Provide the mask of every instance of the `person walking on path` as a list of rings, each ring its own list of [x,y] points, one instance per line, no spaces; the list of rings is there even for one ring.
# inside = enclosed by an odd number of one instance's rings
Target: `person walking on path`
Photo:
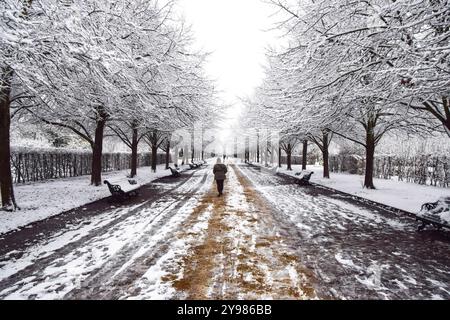
[[[213,171],[215,178],[217,186],[218,194],[219,198],[223,193],[224,181],[226,178],[227,169],[226,165],[222,163],[220,158],[217,158],[217,161],[213,168]]]

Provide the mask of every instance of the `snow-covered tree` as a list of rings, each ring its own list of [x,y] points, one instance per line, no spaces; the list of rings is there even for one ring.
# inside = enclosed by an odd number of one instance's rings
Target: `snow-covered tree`
[[[47,67],[61,59],[64,53],[62,49],[66,43],[62,36],[61,24],[58,24],[58,17],[54,10],[56,5],[53,1],[29,1],[6,0],[0,2],[0,185],[3,208],[9,210],[17,207],[14,197],[10,164],[10,133],[11,119],[15,117],[18,111],[32,107],[27,101],[30,97],[35,95],[34,84],[45,81]]]
[[[325,132],[334,132],[364,146],[366,150],[366,172],[365,187],[373,188],[373,157],[377,143],[386,132],[403,129],[414,132],[433,131],[439,122],[446,128],[446,116],[448,109],[448,58],[448,5],[448,1],[419,1],[412,4],[404,1],[375,0],[362,2],[329,0],[315,1],[306,0],[292,1],[270,0],[284,15],[279,27],[284,27],[290,40],[289,47],[278,55],[278,60],[271,65],[271,75],[276,81],[272,80],[266,95],[289,110],[293,130],[300,128],[324,151],[323,144],[317,138]],[[365,133],[361,139],[357,138],[358,132]],[[413,111],[428,111],[417,114]],[[362,130],[356,130],[359,125]]]
[[[170,17],[170,3],[161,7],[157,1],[103,0],[75,0],[65,3],[48,0],[20,1],[8,0],[0,3],[0,42],[1,92],[0,124],[1,154],[0,159],[2,206],[10,209],[14,204],[9,158],[9,134],[11,117],[18,116],[30,121],[38,121],[67,130],[79,136],[92,148],[93,154],[91,183],[95,185],[101,184],[101,161],[104,132],[109,129],[118,134],[135,151],[141,137],[150,130],[162,128],[173,130],[181,125],[197,121],[210,107],[214,90],[211,83],[202,73],[204,55],[191,52],[188,47],[191,38],[183,25]],[[134,164],[137,157],[134,151]]]

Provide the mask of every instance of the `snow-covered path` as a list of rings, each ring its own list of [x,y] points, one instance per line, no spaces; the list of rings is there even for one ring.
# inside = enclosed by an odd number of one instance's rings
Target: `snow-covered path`
[[[170,183],[162,183],[152,186],[163,195],[153,201],[147,200],[134,205],[112,208],[98,215],[85,217],[57,232],[51,236],[29,246],[22,252],[13,250],[5,254],[0,261],[0,298],[36,299],[81,298],[116,298],[115,294],[120,292],[119,288],[109,287],[107,281],[112,281],[120,274],[134,269],[134,261],[144,255],[152,248],[155,254],[160,254],[164,246],[164,242],[170,233],[177,229],[195,206],[207,182],[212,180],[206,173],[207,169],[197,170],[189,179],[174,186]]]
[[[137,295],[126,296],[127,298],[146,299],[165,297],[184,299],[308,299],[317,297],[313,287],[314,278],[309,270],[304,269],[292,250],[286,244],[275,221],[270,207],[234,165],[230,165],[225,186],[225,197],[217,197],[214,184],[203,197],[181,230],[177,233],[169,251],[161,259],[156,266],[151,267],[138,284],[140,288]],[[159,279],[155,279],[155,275],[161,275]]]
[[[272,174],[260,168],[242,166],[242,170],[276,209],[275,217],[283,227],[283,237],[289,239],[299,258],[314,274],[318,279],[316,289],[319,297],[330,297],[342,299],[450,299],[450,232],[430,230],[426,232],[416,232],[417,222],[412,218],[399,215],[355,201],[351,197],[333,193],[325,188],[315,187],[299,187],[286,179]]]
[[[450,240],[447,232],[429,231],[417,234],[414,220],[365,205],[323,189],[312,187],[300,187],[285,179],[253,167],[231,164],[225,186],[225,197],[217,198],[210,166],[183,174],[181,179],[162,179],[146,187],[140,200],[117,207],[97,208],[95,214],[86,214],[81,207],[76,219],[63,216],[60,220],[69,219],[67,223],[58,224],[58,217],[0,240],[3,249],[0,259],[0,299],[178,299],[193,298],[228,299],[236,298],[263,299],[366,298],[373,299],[450,298]],[[38,234],[33,234],[33,229],[44,230]]]

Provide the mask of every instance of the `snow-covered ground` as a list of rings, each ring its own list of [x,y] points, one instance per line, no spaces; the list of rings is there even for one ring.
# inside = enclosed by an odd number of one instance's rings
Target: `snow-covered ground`
[[[36,183],[32,183],[21,185],[16,185],[14,191],[18,204],[21,209],[13,212],[3,212],[0,216],[0,234],[19,228],[36,221],[42,220],[60,213],[106,197],[111,195],[106,185],[102,185],[97,187],[90,185],[90,175],[70,178],[50,180]],[[144,167],[138,168],[137,172],[138,176],[134,178],[140,185],[149,183],[154,180],[164,176],[170,175],[170,171],[165,169],[165,165],[158,165],[155,173],[151,171],[151,167]],[[125,186],[129,185],[127,178],[129,170],[118,171],[102,174],[102,179],[110,181],[111,183],[121,184]]]
[[[155,255],[163,254],[172,243],[171,235],[182,227],[181,223],[189,216],[203,192],[201,188],[209,188],[211,182],[205,179],[205,170],[199,170],[187,181],[173,188],[173,184],[164,183],[155,187],[161,190],[161,197],[134,205],[116,208],[113,206],[101,214],[85,217],[80,221],[71,224],[38,243],[31,245],[21,252],[11,251],[0,258],[0,299],[61,299],[71,292],[67,298],[77,299],[91,297],[91,290],[99,289],[104,297],[112,299],[125,290],[129,283],[123,279],[131,279],[140,267],[148,268],[146,260]],[[123,285],[122,291],[117,288]],[[100,292],[95,293],[100,297]]]
[[[317,289],[319,296],[341,299],[450,299],[450,269],[448,232],[431,229],[423,234],[416,231],[418,223],[412,218],[406,215],[392,212],[356,201],[352,197],[321,188],[300,187],[284,178],[254,167],[241,166],[242,171],[253,183],[258,191],[262,193],[274,206],[279,224],[284,225],[285,237],[297,251],[301,261],[312,270],[318,280]]]
[[[178,231],[168,251],[136,283],[137,290],[130,291],[138,293],[124,295],[120,298],[133,299],[263,299],[307,299],[316,298],[308,277],[289,248],[285,245],[273,220],[270,210],[262,203],[260,197],[242,177],[239,170],[233,166],[229,166],[223,197],[217,197],[215,185],[211,186],[212,178],[208,184],[211,188],[202,198],[190,217],[183,225],[183,229]]]
[[[309,299],[446,299],[450,298],[449,241],[445,231],[416,232],[416,222],[411,217],[359,202],[348,196],[324,188],[300,187],[288,179],[257,168],[244,165],[230,166],[223,197],[217,197],[210,165],[175,179],[165,179],[144,187],[140,199],[119,206],[107,205],[100,210],[68,220],[54,228],[39,223],[0,238],[0,299],[239,299]],[[15,241],[31,232],[37,236],[23,243]],[[58,219],[70,218],[62,214]]]
[[[224,197],[217,198],[211,167],[209,166],[192,172],[192,176],[186,179],[166,180],[155,186],[160,197],[133,205],[116,208],[112,207],[97,215],[87,216],[22,251],[14,250],[6,253],[0,260],[0,299],[173,299],[196,298],[308,298],[315,297],[309,282],[308,275],[281,238],[270,212],[258,196],[230,166]]]
[[[419,212],[422,204],[428,202],[435,202],[440,198],[446,196],[450,196],[450,188],[442,188],[430,186],[426,186],[394,180],[378,179],[374,179],[374,184],[377,189],[373,190],[363,188],[364,176],[344,173],[330,173],[330,179],[323,178],[323,166],[308,165],[306,169],[314,172],[311,178],[312,182],[344,192],[383,204],[399,209],[413,213]],[[296,173],[301,171],[301,165],[292,165],[293,171],[287,171],[285,164],[278,172],[295,176]]]

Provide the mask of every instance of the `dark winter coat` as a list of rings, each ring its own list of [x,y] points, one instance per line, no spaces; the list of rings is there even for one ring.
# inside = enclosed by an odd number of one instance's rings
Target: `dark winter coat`
[[[226,178],[227,168],[225,164],[215,164],[213,168],[213,172],[215,176],[215,180],[225,180]]]

